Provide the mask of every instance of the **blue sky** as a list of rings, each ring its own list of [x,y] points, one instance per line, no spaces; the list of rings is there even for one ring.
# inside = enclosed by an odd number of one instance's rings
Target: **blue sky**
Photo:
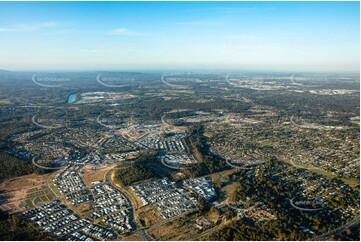
[[[360,59],[360,10],[359,2],[0,2],[0,69],[19,70],[108,70],[161,69],[266,70],[305,71],[359,71]]]

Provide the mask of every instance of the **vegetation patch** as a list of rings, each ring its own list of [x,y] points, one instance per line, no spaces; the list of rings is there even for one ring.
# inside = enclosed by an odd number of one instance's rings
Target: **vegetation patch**
[[[26,175],[33,173],[42,174],[44,173],[44,169],[42,169],[26,161],[21,160],[4,152],[0,152],[0,181],[7,178],[11,178]]]
[[[140,157],[135,160],[133,160],[133,163],[124,163],[116,167],[115,176],[115,180],[121,184],[123,186],[129,186],[137,182],[146,180],[154,178],[159,178],[159,175],[154,171],[145,167],[148,163],[157,162],[156,156],[156,152],[149,152],[143,156]]]
[[[0,240],[7,241],[44,241],[55,240],[52,237],[40,231],[34,227],[34,225],[14,215],[8,215],[2,214],[0,217]]]

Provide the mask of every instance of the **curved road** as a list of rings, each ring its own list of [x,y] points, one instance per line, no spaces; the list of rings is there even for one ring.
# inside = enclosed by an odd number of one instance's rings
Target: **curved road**
[[[128,201],[132,208],[133,212],[132,220],[133,218],[133,223],[135,226],[135,230],[134,234],[138,234],[139,235],[146,241],[152,241],[153,239],[146,233],[145,228],[138,227],[135,216],[136,216],[134,203],[133,203],[132,199],[128,196],[127,192],[120,189],[115,185],[114,186],[111,180],[111,175],[115,168],[113,168],[107,172],[105,176],[105,180],[111,184],[112,184],[112,186],[122,193],[124,196]]]
[[[49,129],[53,129],[60,128],[63,126],[59,125],[57,126],[43,125],[37,122],[35,119],[37,115],[34,115],[32,118],[32,123],[42,128]]]
[[[179,167],[172,166],[167,164],[165,160],[165,157],[162,157],[161,162],[163,165],[171,169],[178,170],[182,170],[189,169],[192,167],[181,167],[177,166]]]
[[[293,197],[291,200],[290,198],[290,203],[293,208],[303,211],[318,211],[324,209],[324,207],[318,208],[303,208],[298,206],[294,204],[293,200],[295,199]]]
[[[58,167],[47,167],[40,165],[35,162],[35,157],[34,156],[32,160],[32,164],[33,164],[38,167],[44,169],[52,170],[56,170],[66,167],[66,165]]]
[[[172,88],[180,89],[183,88],[189,88],[192,86],[186,85],[174,84],[168,83],[170,82],[165,81],[164,76],[167,74],[163,74],[161,78],[161,81],[166,85]]]

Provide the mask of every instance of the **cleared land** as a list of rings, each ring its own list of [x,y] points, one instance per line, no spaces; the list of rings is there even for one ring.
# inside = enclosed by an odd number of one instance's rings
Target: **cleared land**
[[[128,236],[123,238],[122,241],[143,241],[143,240],[140,235],[134,234],[135,235]]]
[[[80,175],[83,179],[87,187],[88,187],[92,186],[92,182],[104,180],[107,172],[115,167],[116,165],[112,164],[114,165],[109,165],[99,166],[99,167],[95,165],[87,165],[85,166],[83,171]]]
[[[137,210],[137,221],[140,225],[145,226],[150,226],[157,223],[162,221],[162,219],[159,214],[159,213],[154,210],[151,206],[147,206]]]
[[[47,184],[34,188],[28,190],[26,198],[23,203],[24,205],[25,203],[28,208],[34,208],[48,202],[52,201],[57,198],[57,196],[53,191]]]
[[[24,209],[24,204],[31,206],[33,206],[39,203],[44,202],[56,196],[52,190],[46,185],[51,182],[55,175],[60,172],[60,170],[49,174],[42,175],[32,174],[9,179],[0,184],[0,191],[2,191],[1,198],[2,196],[0,208],[6,211],[15,212],[20,211]]]

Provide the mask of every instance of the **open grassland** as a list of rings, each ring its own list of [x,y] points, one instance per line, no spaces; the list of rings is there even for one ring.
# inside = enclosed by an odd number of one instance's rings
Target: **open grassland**
[[[34,188],[28,190],[27,195],[24,201],[22,202],[26,204],[27,208],[34,208],[43,204],[46,203],[50,202],[57,198],[57,196],[53,191],[47,184]]]
[[[135,234],[133,235],[127,236],[122,239],[122,241],[143,241],[143,240],[140,235]]]
[[[92,186],[92,182],[104,180],[107,172],[115,167],[114,163],[113,165],[103,165],[98,167],[94,165],[87,165],[85,166],[83,171],[80,175],[83,179],[87,187],[88,187]]]
[[[148,229],[148,234],[157,240],[163,240],[161,241],[171,240],[175,241],[182,240],[188,241],[192,239],[191,238],[197,234],[197,229],[195,228],[193,223],[186,223],[183,225],[177,220],[175,220],[175,221],[163,224],[149,230]]]
[[[150,226],[157,223],[162,221],[162,219],[157,211],[155,211],[151,206],[147,206],[141,208],[136,211],[137,215],[137,223],[138,223],[143,226]]]
[[[8,99],[0,99],[0,104],[5,105],[7,105],[12,104],[10,100]]]
[[[14,212],[20,211],[24,209],[24,205],[27,205],[31,207],[50,200],[55,199],[56,196],[52,190],[47,185],[51,182],[55,175],[61,171],[59,169],[58,171],[48,174],[41,175],[33,174],[18,177],[9,179],[0,184],[0,191],[2,191],[1,198],[1,209],[5,211]]]

